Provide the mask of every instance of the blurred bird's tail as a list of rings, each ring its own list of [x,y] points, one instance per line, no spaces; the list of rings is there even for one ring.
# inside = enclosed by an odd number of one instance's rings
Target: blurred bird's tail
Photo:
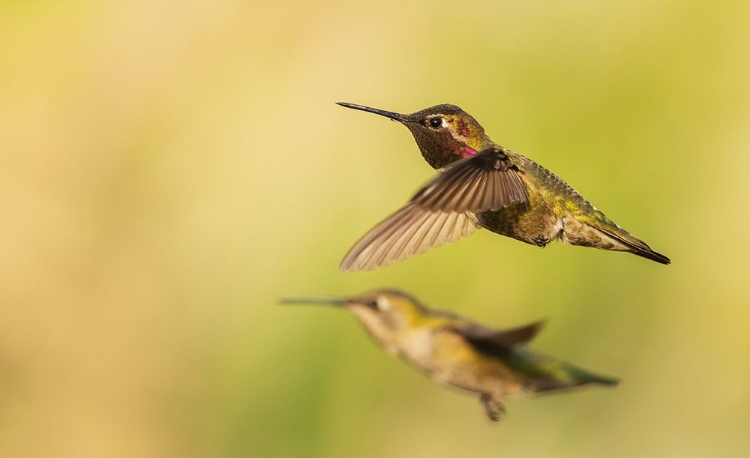
[[[514,348],[508,355],[505,362],[519,373],[524,375],[526,388],[529,392],[542,392],[570,388],[592,384],[612,386],[618,384],[620,380],[610,377],[599,375],[566,362],[550,356],[534,352],[523,346]]]
[[[568,366],[563,369],[567,376],[550,378],[541,377],[534,380],[529,387],[531,392],[542,392],[570,388],[592,384],[611,386],[619,385],[619,380],[614,378],[600,375],[572,366]]]

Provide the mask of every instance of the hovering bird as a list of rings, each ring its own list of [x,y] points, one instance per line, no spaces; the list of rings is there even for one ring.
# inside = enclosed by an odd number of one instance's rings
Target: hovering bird
[[[526,393],[537,393],[565,389],[589,384],[616,385],[619,380],[594,374],[554,358],[537,353],[527,348],[527,343],[531,341],[541,328],[541,321],[517,328],[499,330],[479,324],[448,312],[430,309],[405,292],[391,289],[380,289],[349,298],[323,297],[289,297],[282,299],[282,303],[306,303],[327,304],[347,309],[361,322],[377,344],[390,354],[399,356],[416,369],[438,382],[479,394],[487,416],[497,422],[505,412],[503,400]]]
[[[468,235],[480,227],[542,248],[555,239],[570,244],[631,253],[664,264],[670,264],[669,258],[655,251],[609,219],[561,179],[540,165],[521,155],[494,143],[485,133],[483,127],[470,115],[455,105],[441,104],[410,114],[402,114],[339,101],[340,106],[377,114],[399,122],[411,131],[424,158],[439,174],[413,196],[410,202],[380,223],[357,242],[345,256],[340,266],[342,271],[357,271],[378,268]]]

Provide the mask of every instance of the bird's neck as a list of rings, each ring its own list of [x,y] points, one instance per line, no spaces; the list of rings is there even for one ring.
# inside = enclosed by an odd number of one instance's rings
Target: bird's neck
[[[440,138],[424,136],[420,138],[415,135],[418,144],[423,157],[434,169],[440,169],[460,159],[474,156],[478,152],[493,145],[493,143],[486,136],[478,137],[470,137],[466,139],[458,139],[451,137],[444,137]]]

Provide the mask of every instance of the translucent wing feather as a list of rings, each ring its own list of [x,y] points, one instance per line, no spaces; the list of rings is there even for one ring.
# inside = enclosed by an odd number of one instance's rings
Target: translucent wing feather
[[[345,271],[369,270],[387,265],[395,261],[402,260],[414,255],[423,253],[432,247],[455,241],[474,232],[478,227],[470,215],[464,213],[431,211],[411,203],[394,213],[371,230],[353,246],[344,258],[339,269]]]

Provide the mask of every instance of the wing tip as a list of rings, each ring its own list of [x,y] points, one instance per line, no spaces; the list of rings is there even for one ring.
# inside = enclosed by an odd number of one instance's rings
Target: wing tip
[[[546,324],[547,320],[545,319],[541,319],[518,327],[507,330],[506,333],[510,341],[514,344],[521,344],[530,342],[536,338]]]
[[[456,213],[430,212],[412,204],[400,209],[373,228],[354,245],[344,257],[339,266],[339,270],[352,272],[377,269],[408,258],[425,253],[431,248],[456,241],[461,238],[469,235],[479,228],[469,213]]]
[[[384,267],[391,263],[375,264],[359,264],[355,262],[347,263],[342,262],[339,266],[339,271],[344,273],[349,272],[353,273],[361,271],[366,271],[373,270],[380,267]]]

